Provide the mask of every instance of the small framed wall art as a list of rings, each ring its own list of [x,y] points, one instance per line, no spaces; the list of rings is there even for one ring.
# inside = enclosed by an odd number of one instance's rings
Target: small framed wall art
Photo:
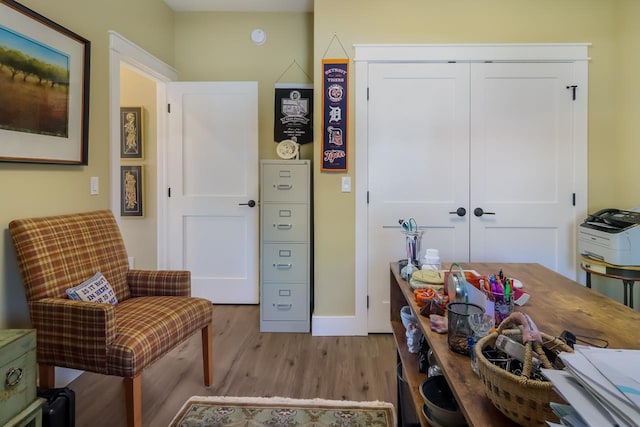
[[[120,107],[120,130],[121,136],[120,157],[124,159],[143,159],[143,113],[144,111],[142,107]]]
[[[143,207],[144,203],[143,169],[143,165],[127,165],[120,167],[121,171],[120,178],[121,206],[121,217],[144,217]]]

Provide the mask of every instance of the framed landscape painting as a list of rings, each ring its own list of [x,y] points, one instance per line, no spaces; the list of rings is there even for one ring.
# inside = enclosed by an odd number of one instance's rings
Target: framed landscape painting
[[[13,0],[0,0],[0,161],[86,165],[88,161],[89,66],[90,62],[90,42],[80,36]]]

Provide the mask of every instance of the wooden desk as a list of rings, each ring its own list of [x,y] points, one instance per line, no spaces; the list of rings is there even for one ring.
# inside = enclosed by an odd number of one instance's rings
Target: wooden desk
[[[586,283],[587,287],[591,288],[591,274],[595,274],[604,277],[622,280],[624,288],[624,304],[629,306],[630,308],[634,308],[634,299],[633,288],[635,281],[640,281],[640,266],[618,266],[595,260],[582,256],[581,268],[586,272]]]
[[[577,335],[607,339],[610,348],[640,349],[640,334],[635,326],[640,324],[640,313],[620,303],[600,294],[538,264],[480,263],[462,264],[462,268],[476,270],[479,274],[496,274],[501,268],[507,276],[519,279],[531,297],[525,306],[515,308],[530,315],[540,330],[548,334],[558,336],[565,329]],[[487,427],[516,426],[513,422],[503,415],[487,398],[480,378],[472,372],[469,357],[452,352],[448,347],[446,334],[438,334],[430,330],[429,319],[418,314],[419,326],[424,334],[460,406],[469,426]],[[390,320],[400,359],[403,363],[404,377],[409,384],[417,413],[423,426],[429,425],[422,414],[422,399],[418,388],[427,376],[418,372],[417,354],[408,353],[404,326],[401,321],[400,312],[402,306],[410,305],[414,313],[419,313],[411,288],[401,277],[395,262],[390,264]]]

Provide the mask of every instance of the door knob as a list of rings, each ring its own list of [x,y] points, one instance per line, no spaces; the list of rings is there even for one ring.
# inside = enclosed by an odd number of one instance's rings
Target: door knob
[[[479,207],[478,207],[474,209],[474,214],[476,217],[480,217],[484,215],[495,215],[495,212],[487,212],[483,211],[483,209]]]
[[[464,217],[466,214],[466,209],[462,207],[460,207],[454,212],[449,212],[449,214],[456,214],[460,217]]]
[[[242,203],[238,204],[239,206],[246,205],[247,205],[252,208],[256,205],[256,202],[254,200],[250,200],[246,203]]]

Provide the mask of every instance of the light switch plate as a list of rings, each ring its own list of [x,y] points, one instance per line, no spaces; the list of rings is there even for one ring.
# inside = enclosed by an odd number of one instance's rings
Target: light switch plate
[[[341,191],[344,192],[351,192],[351,177],[349,176],[344,176],[346,177],[342,177],[341,186]]]
[[[90,179],[90,194],[93,195],[98,195],[99,193],[99,178],[94,176],[93,175]]]

